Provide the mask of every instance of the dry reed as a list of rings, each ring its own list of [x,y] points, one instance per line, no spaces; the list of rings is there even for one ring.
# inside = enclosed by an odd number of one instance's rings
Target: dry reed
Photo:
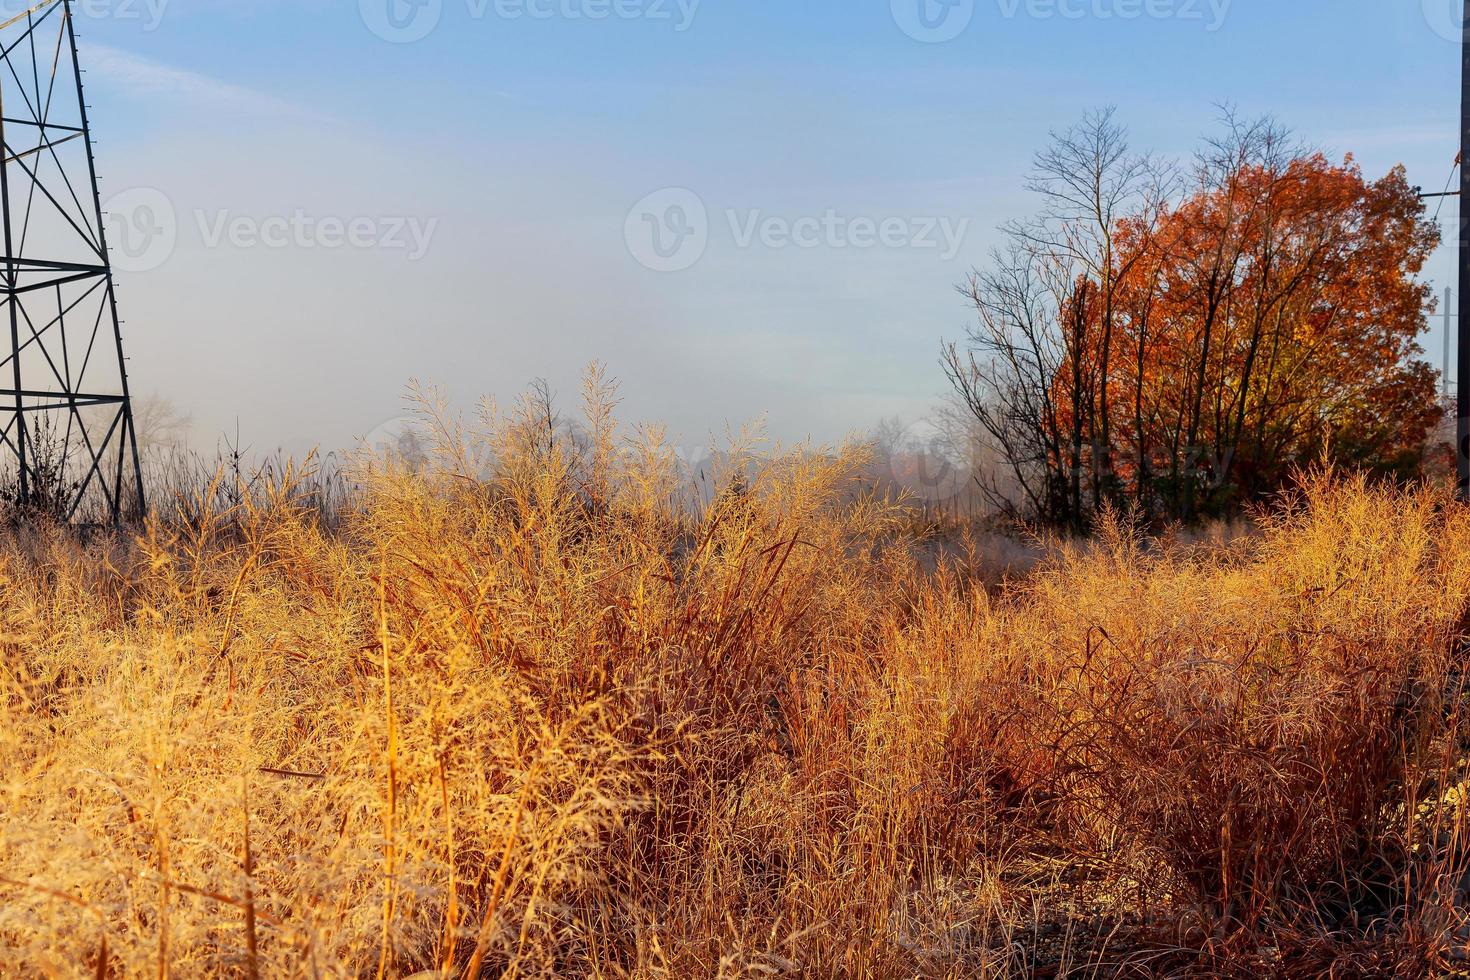
[[[1252,533],[1207,543],[1146,537],[1119,519],[1091,544],[1058,545],[1036,569],[998,583],[972,557],[937,559],[910,536],[903,508],[854,492],[865,450],[734,452],[708,507],[685,505],[672,452],[653,431],[619,437],[611,387],[590,375],[585,438],[566,439],[529,403],[468,430],[429,403],[438,443],[431,467],[363,460],[358,494],[328,523],[295,472],[200,488],[134,537],[85,539],[55,527],[11,530],[0,561],[0,973],[55,976],[613,975],[618,976],[1417,975],[1452,964],[1462,919],[1465,760],[1464,637],[1470,605],[1470,517],[1430,489],[1384,490],[1350,478],[1313,477]]]

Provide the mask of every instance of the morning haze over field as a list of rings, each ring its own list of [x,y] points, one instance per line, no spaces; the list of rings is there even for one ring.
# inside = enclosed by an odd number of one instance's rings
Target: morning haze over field
[[[804,2],[443,2],[98,1],[81,25],[105,198],[139,187],[159,190],[177,214],[177,239],[166,262],[118,277],[138,330],[129,347],[139,393],[159,392],[192,417],[195,447],[211,451],[222,432],[260,449],[340,448],[403,412],[398,394],[411,376],[437,383],[466,406],[485,393],[507,397],[539,376],[570,396],[583,361],[600,356],[626,383],[626,415],[670,424],[681,444],[706,445],[709,434],[766,415],[773,436],[831,441],[896,416],[908,425],[926,416],[946,390],[935,370],[940,340],[957,336],[970,317],[951,288],[999,242],[997,225],[1035,210],[1023,177],[1048,133],[1098,106],[1117,105],[1138,149],[1187,158],[1227,102],[1246,118],[1268,112],[1334,159],[1352,152],[1371,177],[1402,161],[1412,182],[1440,191],[1455,157],[1456,36],[1450,0],[1267,3],[1217,0],[932,3],[928,36],[885,0]],[[759,219],[944,220],[966,229],[958,247],[856,247],[738,244],[736,231]],[[688,188],[709,208],[709,248],[691,269],[661,275],[641,266],[625,245],[625,218],[646,194]],[[362,248],[288,236],[280,247],[210,242],[225,216],[263,222],[300,215],[310,221],[373,221]],[[394,218],[435,225],[418,259],[411,235],[379,248]],[[1453,284],[1449,257],[1438,255],[1428,270],[1437,287]],[[1442,355],[1435,322],[1425,345],[1436,365]],[[1439,214],[1453,228],[1455,202]]]
[[[1470,0],[248,0],[0,0],[0,701],[0,976],[320,978],[1347,978],[1470,976],[1470,381],[1470,264],[1458,208],[1470,178]]]

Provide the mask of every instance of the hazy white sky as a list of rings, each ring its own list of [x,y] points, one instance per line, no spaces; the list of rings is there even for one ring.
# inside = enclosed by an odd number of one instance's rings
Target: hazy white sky
[[[953,288],[996,240],[996,225],[1033,209],[1021,186],[1031,153],[1088,108],[1115,103],[1141,149],[1185,155],[1228,100],[1248,114],[1269,112],[1333,154],[1354,151],[1372,176],[1402,160],[1425,189],[1441,189],[1456,151],[1458,67],[1450,0],[543,0],[77,0],[104,199],[112,199],[126,342],[136,391],[162,393],[194,416],[197,447],[236,427],[255,449],[346,445],[397,415],[410,377],[436,383],[465,405],[488,393],[506,400],[543,375],[570,405],[582,367],[596,357],[623,381],[627,420],[663,420],[685,444],[764,414],[775,436],[830,441],[889,416],[918,420],[944,391],[937,347],[963,330],[968,313]],[[1437,364],[1438,334],[1425,342]]]

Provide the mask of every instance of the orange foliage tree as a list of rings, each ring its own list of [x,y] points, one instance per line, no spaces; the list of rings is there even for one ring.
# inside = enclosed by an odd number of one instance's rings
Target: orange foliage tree
[[[1350,156],[1341,165],[1299,147],[1268,120],[1245,125],[1228,118],[1225,136],[1209,141],[1188,169],[1173,168],[1127,155],[1122,131],[1109,113],[1092,114],[1040,157],[1032,187],[1048,197],[1042,218],[1009,227],[1010,245],[964,287],[980,316],[965,344],[946,347],[946,368],[967,409],[1010,467],[1003,479],[992,473],[986,486],[1005,506],[1080,532],[1102,505],[1132,506],[1148,517],[1188,520],[1225,513],[1282,488],[1296,465],[1320,459],[1401,478],[1417,473],[1428,433],[1440,418],[1434,371],[1419,358],[1430,288],[1416,278],[1439,240],[1401,166],[1370,182]]]

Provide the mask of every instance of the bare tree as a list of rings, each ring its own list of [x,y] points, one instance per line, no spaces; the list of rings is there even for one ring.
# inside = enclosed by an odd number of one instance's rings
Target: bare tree
[[[996,250],[988,271],[976,271],[961,289],[977,311],[977,322],[969,329],[965,350],[952,343],[944,351],[945,370],[958,396],[1010,470],[1004,490],[993,474],[980,475],[981,489],[993,505],[1012,512],[1022,506],[1030,512],[1079,518],[1076,474],[1068,464],[1062,412],[1056,402],[1059,392],[1053,381],[1066,363],[1067,342],[1058,328],[1068,270],[1048,262],[1024,237],[1014,234],[1007,250]],[[1072,460],[1078,455],[1074,429]],[[1012,486],[1022,499],[1017,501],[1010,491]]]
[[[193,423],[193,418],[164,396],[156,394],[133,398],[133,414],[140,452],[183,448],[187,443]]]
[[[1090,494],[1093,508],[1115,495],[1111,418],[1118,285],[1143,252],[1120,253],[1116,241],[1121,218],[1137,212],[1157,189],[1158,169],[1151,159],[1131,152],[1126,131],[1117,121],[1114,107],[1088,112],[1078,124],[1052,135],[1051,145],[1036,156],[1027,187],[1043,198],[1042,210],[1034,220],[1012,226],[1012,232],[1072,272],[1077,294],[1070,299],[1072,345],[1079,350],[1090,346],[1096,351],[1089,403],[1075,415],[1077,425],[1083,426],[1090,452]]]

